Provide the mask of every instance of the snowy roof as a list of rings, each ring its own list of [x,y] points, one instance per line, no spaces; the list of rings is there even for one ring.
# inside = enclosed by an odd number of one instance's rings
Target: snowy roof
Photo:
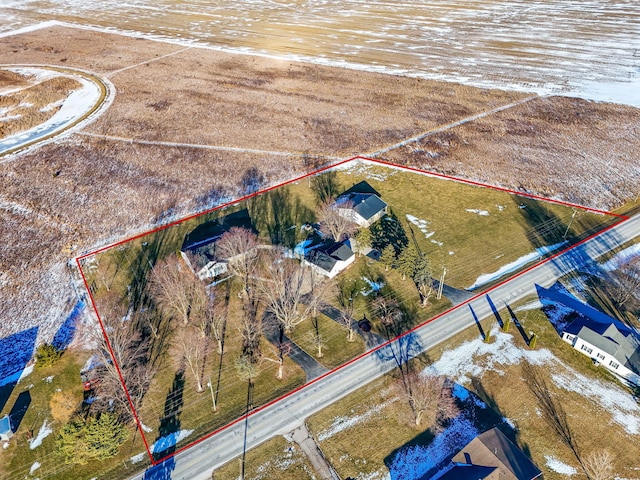
[[[496,427],[479,435],[470,442],[453,457],[452,461],[461,464],[488,467],[496,467],[496,472],[485,472],[486,476],[481,478],[498,478],[506,480],[531,480],[539,477],[542,473],[538,467],[513,443]]]

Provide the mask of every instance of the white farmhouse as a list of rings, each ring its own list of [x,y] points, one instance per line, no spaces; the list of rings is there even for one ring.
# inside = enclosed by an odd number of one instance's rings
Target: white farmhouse
[[[333,241],[334,240],[324,240],[319,243],[314,243],[308,244],[304,242],[299,245],[295,251],[297,255],[302,257],[302,261],[313,268],[316,272],[327,277],[332,278],[350,265],[355,261],[355,256],[352,250],[347,244]]]
[[[584,317],[580,317],[565,328],[562,333],[562,339],[573,346],[577,350],[593,359],[593,361],[602,366],[623,379],[636,385],[640,385],[640,338],[622,324],[613,320],[607,323],[597,321]]]

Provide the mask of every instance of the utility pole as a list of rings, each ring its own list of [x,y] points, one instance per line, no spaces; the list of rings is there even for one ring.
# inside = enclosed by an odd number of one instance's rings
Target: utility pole
[[[443,290],[445,276],[447,271],[445,266],[443,266],[443,270],[439,283],[438,290],[436,298],[439,300],[441,299]]]
[[[577,210],[573,209],[573,213],[571,217],[570,221],[563,235],[563,240],[566,240],[566,237],[570,228],[577,213]]]

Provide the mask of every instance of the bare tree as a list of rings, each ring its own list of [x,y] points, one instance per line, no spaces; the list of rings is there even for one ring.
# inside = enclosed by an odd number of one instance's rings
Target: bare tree
[[[176,363],[178,368],[186,366],[193,376],[196,383],[196,391],[199,393],[204,391],[202,375],[203,371],[202,367],[206,357],[208,343],[206,338],[198,334],[197,328],[191,325],[179,327],[173,339],[174,353]]]
[[[566,413],[561,404],[552,395],[544,379],[536,368],[528,362],[523,362],[522,367],[525,380],[529,388],[536,398],[541,409],[543,418],[557,435],[562,442],[571,450],[580,464],[583,465],[582,458],[580,454],[576,440],[572,432],[568,422]]]
[[[311,295],[307,295],[308,286],[307,281],[307,271],[295,260],[287,258],[281,255],[276,255],[265,267],[262,280],[257,283],[257,287],[269,313],[273,314],[276,319],[281,323],[285,332],[289,332],[298,324],[311,317],[321,296],[318,291]]]
[[[587,476],[591,480],[610,480],[614,478],[613,464],[616,456],[609,450],[605,449],[603,450],[596,450],[584,457],[583,464],[583,468]]]
[[[242,283],[245,294],[249,287],[250,277],[254,274],[259,261],[258,239],[256,234],[249,229],[238,227],[233,227],[227,232],[225,232],[216,244],[216,255],[227,260],[229,269],[239,278]]]
[[[184,325],[188,324],[192,316],[202,318],[208,302],[206,291],[203,283],[193,274],[189,268],[174,255],[173,255],[153,266],[150,281],[150,293],[164,314]]]
[[[350,210],[354,205],[348,201],[337,204],[331,200],[327,200],[319,206],[318,214],[318,218],[321,224],[321,229],[323,233],[338,242],[356,231],[357,225],[345,215],[341,214],[340,210]]]
[[[228,307],[227,302],[215,296],[215,293],[214,296],[210,301],[207,309],[205,313],[205,317],[209,332],[216,342],[217,347],[215,352],[219,355],[222,355],[223,351],[224,335],[226,327],[228,311]]]
[[[130,320],[123,320],[117,317],[107,315],[102,318],[106,336],[96,329],[94,339],[97,346],[96,352],[99,365],[95,373],[100,381],[96,383],[96,394],[106,402],[112,401],[121,418],[131,421],[131,407],[138,411],[141,406],[143,399],[158,368],[150,363],[148,357],[150,346],[149,339],[131,327],[134,323]],[[108,403],[104,405],[99,401],[91,408],[99,409],[108,407]]]
[[[347,341],[352,342],[354,341],[354,330],[352,326],[354,321],[353,315],[354,313],[354,304],[356,299],[360,292],[358,282],[342,279],[337,282],[337,290],[336,299],[340,307],[340,313],[337,319],[339,323],[347,329]]]
[[[612,273],[616,285],[615,294],[615,300],[623,305],[633,298],[640,299],[640,255],[631,256],[617,263],[616,269]]]
[[[261,355],[260,350],[260,342],[262,334],[262,313],[258,311],[260,306],[256,298],[251,295],[243,301],[243,315],[240,316],[238,329],[242,339],[242,351],[243,355],[249,358],[252,362],[257,363]]]
[[[320,358],[324,357],[323,348],[327,346],[322,334],[312,331],[307,333],[307,336],[309,341],[313,347],[316,351],[316,356]]]
[[[415,427],[427,426],[439,428],[447,420],[456,416],[458,411],[452,391],[445,377],[434,375],[423,375],[412,371],[403,382],[399,378],[395,385],[400,396],[406,399],[412,413],[412,419]]]

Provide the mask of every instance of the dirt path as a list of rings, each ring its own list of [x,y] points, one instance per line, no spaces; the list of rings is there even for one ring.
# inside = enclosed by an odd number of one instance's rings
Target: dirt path
[[[301,158],[306,155],[303,153],[278,151],[274,151],[255,149],[236,147],[212,145],[184,143],[178,142],[154,141],[129,138],[85,132],[77,132],[81,135],[97,138],[102,138],[108,140],[136,144],[161,146],[183,148],[190,148],[210,150],[258,154],[285,157],[297,157]],[[341,157],[328,157],[323,157],[330,160],[341,160]]]
[[[430,136],[450,129],[476,120],[517,106],[542,97],[539,95],[535,95],[502,106],[467,117],[462,119],[430,130],[417,136],[415,136],[373,152],[365,154],[363,155],[365,156],[374,158],[396,149],[421,140]]]

